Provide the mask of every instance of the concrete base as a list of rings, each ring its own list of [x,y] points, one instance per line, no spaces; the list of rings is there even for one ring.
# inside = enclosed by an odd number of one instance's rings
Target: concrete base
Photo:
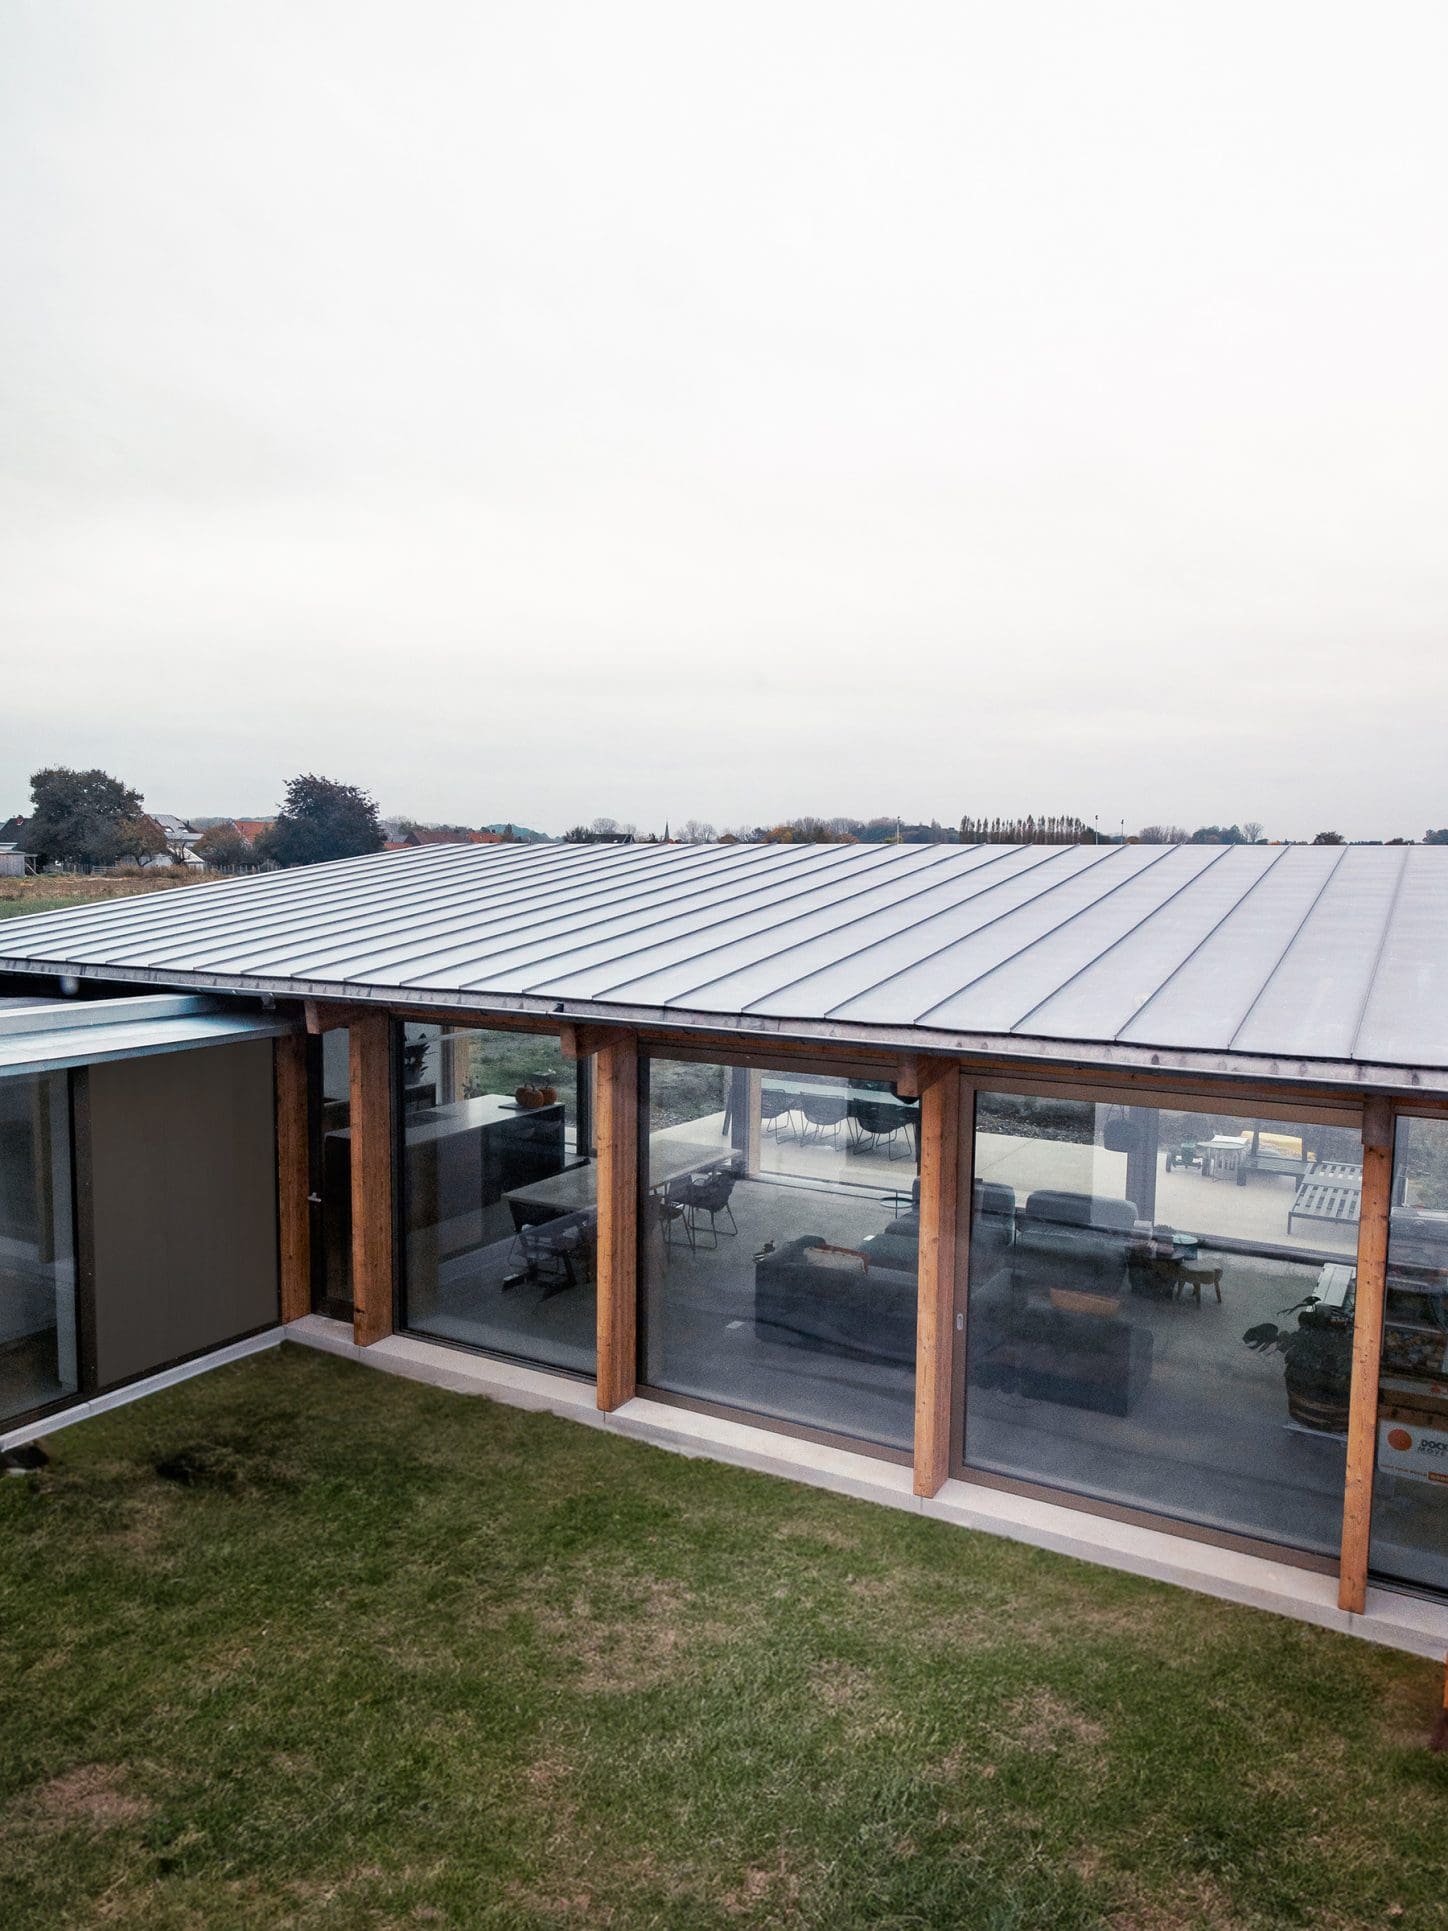
[[[287,1340],[460,1394],[481,1395],[516,1407],[544,1411],[686,1455],[706,1457],[993,1534],[1350,1634],[1435,1660],[1448,1655],[1448,1606],[1390,1589],[1370,1588],[1364,1614],[1352,1615],[1337,1608],[1335,1578],[1283,1563],[965,1481],[951,1480],[930,1500],[914,1496],[910,1469],[869,1455],[788,1436],[743,1420],[720,1418],[638,1396],[610,1414],[598,1411],[593,1384],[403,1335],[390,1336],[366,1348],[357,1347],[348,1324],[310,1315],[283,1328],[274,1328],[1,1435],[0,1448],[18,1446]]]
[[[913,1495],[910,1469],[870,1456],[784,1435],[742,1420],[724,1419],[638,1396],[610,1414],[598,1411],[592,1384],[398,1335],[360,1349],[346,1324],[312,1316],[288,1325],[285,1338],[439,1387],[556,1414],[686,1455],[701,1456],[902,1509],[1308,1622],[1433,1659],[1448,1656],[1448,1606],[1381,1587],[1369,1589],[1365,1614],[1353,1615],[1337,1608],[1337,1579],[1288,1564],[965,1481],[951,1480],[927,1501]]]
[[[8,1431],[0,1431],[0,1451],[52,1435],[63,1428],[124,1405],[218,1367],[278,1345],[287,1331],[279,1326],[205,1353],[177,1366],[163,1370]]]

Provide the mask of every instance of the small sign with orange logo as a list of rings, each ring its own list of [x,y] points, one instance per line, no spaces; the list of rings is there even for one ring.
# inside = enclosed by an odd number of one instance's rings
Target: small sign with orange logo
[[[1378,1464],[1382,1473],[1422,1480],[1448,1487],[1448,1433],[1396,1420],[1379,1423]]]

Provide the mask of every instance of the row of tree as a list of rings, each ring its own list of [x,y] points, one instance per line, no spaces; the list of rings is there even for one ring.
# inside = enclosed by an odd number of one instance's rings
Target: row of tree
[[[1102,835],[1080,815],[1049,814],[1019,818],[963,816],[957,828],[884,816],[869,818],[803,816],[773,824],[724,828],[692,819],[658,833],[640,834],[636,825],[601,816],[564,834],[567,842],[808,843],[840,842],[987,843],[1059,845],[1122,841]],[[168,848],[162,828],[145,813],[142,794],[103,771],[51,767],[31,775],[32,811],[26,820],[13,820],[7,830],[42,861],[102,866],[159,858]],[[212,825],[191,848],[210,865],[222,869],[305,864],[378,852],[387,841],[376,803],[365,790],[311,773],[290,779],[278,818],[253,841],[231,820]],[[1233,844],[1261,842],[1266,828],[1258,821],[1206,826],[1193,830],[1167,823],[1144,826],[1134,840],[1146,844]],[[1311,842],[1326,846],[1346,843],[1342,833],[1323,830]],[[1423,843],[1448,845],[1448,828],[1427,830]]]

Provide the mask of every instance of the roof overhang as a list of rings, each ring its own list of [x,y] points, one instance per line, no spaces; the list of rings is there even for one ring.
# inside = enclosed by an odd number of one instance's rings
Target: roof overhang
[[[43,1073],[78,1066],[194,1049],[286,1034],[296,1029],[296,1020],[282,1013],[257,1013],[193,994],[86,1001],[20,1002],[0,1006],[0,1076]]]
[[[697,1035],[701,1042],[735,1039],[756,1051],[781,1041],[857,1051],[867,1056],[937,1054],[1030,1072],[1126,1073],[1288,1088],[1312,1087],[1341,1100],[1378,1095],[1437,1102],[1448,1097],[1448,1071],[1325,1059],[1276,1057],[1225,1051],[953,1031],[915,1026],[883,1026],[768,1015],[717,1013],[677,1008],[420,987],[373,986],[326,980],[214,974],[27,960],[17,969],[118,983],[186,988],[213,995],[260,997],[382,1007],[398,1012],[456,1013],[460,1022],[498,1016],[537,1020],[543,1030],[574,1022]],[[292,1022],[282,1020],[270,1030],[289,1031]]]

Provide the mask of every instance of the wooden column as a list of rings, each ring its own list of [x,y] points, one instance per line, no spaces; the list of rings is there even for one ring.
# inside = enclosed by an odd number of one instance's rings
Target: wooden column
[[[954,1062],[915,1061],[896,1084],[903,1096],[915,1090],[920,1098],[920,1189],[914,1457],[914,1493],[932,1497],[947,1478],[950,1454],[956,1235],[960,1160],[961,1077]]]
[[[307,1039],[303,1033],[294,1033],[275,1040],[274,1075],[275,1080],[279,1257],[280,1316],[283,1323],[299,1319],[311,1312],[311,1265],[310,1242]]]
[[[387,1013],[368,1011],[349,1020],[350,1158],[354,1338],[359,1345],[368,1345],[390,1334],[393,1328],[394,1266],[392,1021]]]
[[[596,1034],[596,1135],[598,1152],[597,1337],[597,1407],[608,1412],[634,1397],[636,1376],[637,1222],[639,1144],[637,1043],[633,1035]]]
[[[1364,1166],[1357,1256],[1353,1350],[1338,1602],[1343,1610],[1361,1613],[1365,1607],[1379,1398],[1379,1381],[1392,1185],[1394,1115],[1390,1101],[1375,1099],[1365,1103],[1363,1121]]]

